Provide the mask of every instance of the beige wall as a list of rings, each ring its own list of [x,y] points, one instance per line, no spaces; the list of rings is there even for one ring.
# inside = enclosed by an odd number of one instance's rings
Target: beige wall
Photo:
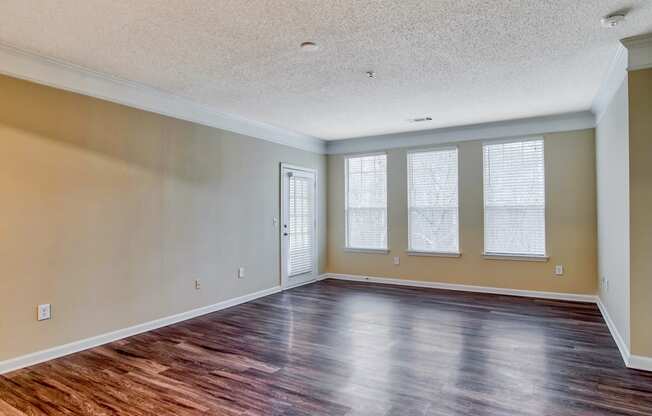
[[[287,162],[319,169],[321,191],[326,190],[326,157],[275,144],[142,111],[2,76],[0,80],[0,203],[2,210],[0,217],[0,361],[279,285],[279,236],[272,219],[279,216],[279,162]],[[319,204],[320,270],[325,268],[325,192],[321,192]],[[52,303],[53,320],[36,322],[36,304]],[[246,278],[240,280],[235,277],[239,266],[246,267]],[[201,278],[203,287],[197,292],[193,281]]]
[[[390,255],[344,253],[343,200],[343,155],[326,157],[6,77],[0,77],[0,199],[3,209],[0,218],[0,257],[3,271],[0,277],[0,361],[269,288],[279,284],[279,238],[272,219],[279,216],[279,162],[284,162],[317,168],[320,176],[320,271],[545,291],[592,294],[597,291],[594,132],[590,130],[545,135],[548,200],[547,216],[549,263],[484,260],[482,255],[482,164],[481,141],[460,143],[461,258],[406,257],[407,233],[405,149],[389,150]],[[53,303],[53,320],[39,323],[35,318],[35,306],[40,303]],[[553,277],[554,264],[565,264],[566,272],[562,278]],[[235,277],[239,266],[246,267],[247,277],[240,280]],[[202,290],[193,289],[196,278],[202,279]],[[401,265],[392,265],[392,256],[401,256]]]
[[[652,249],[652,69],[629,72],[630,168],[630,231],[631,261],[630,265],[631,327],[631,352],[636,355],[652,357],[652,261],[650,261]]]
[[[629,247],[630,240],[629,225],[629,147],[628,84],[625,72],[623,82],[605,111],[596,128],[597,209],[598,213],[598,277],[603,280],[600,289],[600,298],[628,349],[630,344],[629,332],[630,294],[629,262],[630,258]]]
[[[547,222],[549,262],[545,263],[483,259],[482,141],[459,143],[460,167],[460,219],[461,225],[460,242],[462,257],[456,258],[406,256],[407,238],[406,149],[388,150],[388,190],[390,255],[344,252],[344,155],[334,155],[328,157],[328,227],[329,231],[327,272],[336,273],[508,288],[584,294],[595,294],[597,290],[595,149],[593,129],[545,135],[547,198]],[[554,264],[563,264],[566,268],[564,277],[554,277]],[[393,265],[393,256],[401,256],[400,266]]]

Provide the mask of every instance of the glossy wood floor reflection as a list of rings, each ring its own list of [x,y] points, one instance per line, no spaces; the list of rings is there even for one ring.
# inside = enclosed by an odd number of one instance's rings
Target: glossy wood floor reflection
[[[368,415],[379,416],[474,415],[652,415],[652,374],[626,369],[596,305],[326,280],[293,290],[0,377],[0,415],[28,415],[266,415]]]

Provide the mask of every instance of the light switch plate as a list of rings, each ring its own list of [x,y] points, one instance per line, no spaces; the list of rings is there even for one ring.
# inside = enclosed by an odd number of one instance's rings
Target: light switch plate
[[[564,273],[564,269],[563,265],[556,265],[555,268],[555,275],[558,276],[562,276]]]
[[[393,259],[394,266],[395,265],[399,265],[400,263],[400,257],[396,256]]]

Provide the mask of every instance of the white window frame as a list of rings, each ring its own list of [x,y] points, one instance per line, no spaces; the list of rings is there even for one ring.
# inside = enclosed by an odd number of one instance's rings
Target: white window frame
[[[461,190],[460,181],[460,152],[458,146],[449,146],[442,146],[408,150],[406,154],[406,170],[408,225],[408,247],[407,254],[413,256],[453,257],[461,257],[461,236],[460,199]],[[453,252],[428,251],[414,250],[411,246],[411,240],[412,226],[410,204],[410,191],[409,174],[407,170],[409,168],[408,159],[410,154],[425,153],[440,151],[447,151],[449,150],[455,150],[457,154],[457,216],[458,220],[457,235],[458,244],[457,251]]]
[[[528,137],[518,137],[484,141],[482,144],[483,148],[482,167],[482,174],[483,214],[483,258],[487,260],[529,261],[532,262],[546,262],[549,260],[548,239],[548,233],[549,215],[547,176],[546,162],[545,139],[543,136],[530,136]],[[486,251],[486,227],[484,226],[487,222],[486,217],[486,199],[484,181],[485,181],[484,170],[484,145],[490,145],[523,142],[529,141],[543,141],[544,187],[544,255],[501,253],[490,252]]]
[[[388,254],[390,251],[389,231],[390,227],[389,220],[389,190],[388,186],[389,166],[389,158],[387,152],[374,152],[372,153],[351,154],[344,157],[344,170],[345,192],[344,210],[345,228],[345,240],[344,251],[358,253],[383,254]],[[383,154],[386,158],[385,178],[386,206],[385,230],[386,236],[386,247],[381,249],[353,247],[349,245],[349,207],[348,203],[349,195],[349,171],[348,167],[349,159],[374,156],[378,156]]]

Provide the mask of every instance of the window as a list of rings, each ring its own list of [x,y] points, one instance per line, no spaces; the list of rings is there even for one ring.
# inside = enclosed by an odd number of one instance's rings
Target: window
[[[347,158],[345,163],[346,191],[345,213],[346,217],[346,247],[357,249],[386,250],[388,246],[387,237],[387,154],[377,154]]]
[[[288,222],[289,245],[288,250],[288,277],[312,272],[314,263],[314,241],[315,223],[314,212],[315,188],[314,173],[297,172],[288,177],[289,186]]]
[[[545,239],[545,183],[544,160],[544,143],[542,139],[483,145],[484,179],[484,218],[485,254],[491,254],[542,257],[546,256]]]
[[[459,253],[459,214],[458,191],[458,152],[456,148],[449,148],[436,150],[408,153],[407,159],[408,179],[408,217],[409,251],[418,252],[449,253],[454,254]]]

